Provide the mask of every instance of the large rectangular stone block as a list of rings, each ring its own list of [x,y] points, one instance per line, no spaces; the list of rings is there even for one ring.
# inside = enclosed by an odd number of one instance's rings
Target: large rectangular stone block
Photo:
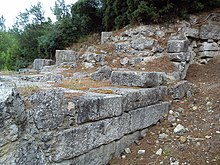
[[[56,65],[58,65],[64,62],[76,62],[79,58],[79,57],[78,53],[72,50],[56,50],[56,55],[55,53],[56,61]]]
[[[50,59],[35,59],[33,63],[33,69],[38,70],[39,70],[43,69],[44,66],[49,66],[54,64],[54,61]]]
[[[181,99],[188,94],[186,93],[191,90],[191,88],[188,81],[181,81],[179,82],[175,85],[172,87],[171,87],[169,91],[173,99]]]
[[[163,84],[164,84],[165,80],[165,73],[163,72],[146,72],[128,71],[113,71],[111,77],[111,83],[115,85],[133,86],[142,87],[150,87],[159,86]]]
[[[183,61],[189,62],[191,58],[191,53],[189,52],[181,52],[179,53],[169,53],[169,57],[171,61],[180,62],[185,62]]]
[[[164,116],[168,111],[170,103],[168,102],[163,102],[150,106],[142,108],[140,108],[134,111],[130,111],[129,114],[131,118],[130,129],[131,132],[135,132],[135,131],[143,129],[153,124],[157,124],[155,123]]]
[[[205,24],[207,25],[203,25],[200,27],[199,36],[201,39],[209,39],[220,40],[220,25],[210,24]]]
[[[107,94],[105,95],[100,95],[86,96],[82,97],[78,100],[76,100],[77,116],[77,123],[80,124],[91,121],[95,121],[98,120],[115,116],[118,116],[122,114],[122,96],[118,95]]]
[[[114,154],[116,149],[115,148],[115,142],[113,142],[106,145],[103,145],[95,149],[90,151],[87,153],[74,158],[69,160],[63,161],[58,165],[104,165],[108,164],[108,163]]]
[[[172,53],[187,52],[188,51],[189,41],[187,40],[169,40],[168,43],[167,47],[167,51],[168,53]]]
[[[53,161],[57,162],[61,162],[63,160],[70,159],[76,157],[100,146],[122,138],[125,134],[129,132],[129,126],[130,116],[127,114],[123,114],[122,116],[103,120],[92,123],[82,125],[78,127],[66,130],[59,133],[55,139],[56,142],[53,147],[55,150],[54,154]]]
[[[167,87],[163,86],[160,86],[162,87],[140,89],[122,88],[118,88],[112,89],[114,93],[122,95],[122,105],[123,111],[127,111],[134,110],[138,108],[145,107],[154,104],[164,99],[163,98],[166,94],[167,96]]]

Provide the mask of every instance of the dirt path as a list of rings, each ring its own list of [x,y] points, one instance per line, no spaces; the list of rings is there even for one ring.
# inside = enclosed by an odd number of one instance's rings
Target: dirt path
[[[149,165],[153,164],[157,165],[162,164],[166,165],[169,164],[176,165],[180,164],[189,165],[200,165],[207,164],[220,165],[220,59],[210,60],[209,64],[203,65],[198,65],[194,64],[190,66],[186,79],[190,82],[194,84],[194,93],[192,97],[177,101],[173,101],[169,115],[156,125],[150,128],[145,138],[130,146],[131,153],[127,154],[125,152],[121,158],[115,158],[109,163],[112,165]],[[185,132],[178,134],[174,133],[174,130],[177,124],[181,124],[184,128]],[[145,154],[139,155],[137,150],[145,150]],[[161,148],[162,150],[162,154],[157,155],[156,152]]]

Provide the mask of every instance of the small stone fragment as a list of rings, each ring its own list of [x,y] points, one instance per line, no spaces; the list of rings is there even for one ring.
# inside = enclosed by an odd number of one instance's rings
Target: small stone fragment
[[[185,143],[187,140],[187,138],[183,136],[180,136],[179,141],[180,139],[180,143]]]
[[[141,155],[145,154],[145,150],[138,150],[138,154]]]
[[[161,147],[156,153],[156,155],[157,155],[161,156],[163,151]]]
[[[184,126],[180,124],[179,124],[175,127],[174,132],[175,134],[176,132],[176,134],[185,132],[185,130],[186,130]]]
[[[123,160],[124,159],[126,158],[126,155],[123,155],[121,156]]]
[[[159,139],[164,139],[168,137],[168,135],[164,133],[160,134],[159,135]]]
[[[193,110],[197,110],[199,108],[197,106],[193,106],[192,108]]]
[[[130,148],[125,148],[125,152],[126,154],[130,154],[131,152]]]
[[[213,137],[211,136],[206,135],[205,138],[207,139],[211,139]]]

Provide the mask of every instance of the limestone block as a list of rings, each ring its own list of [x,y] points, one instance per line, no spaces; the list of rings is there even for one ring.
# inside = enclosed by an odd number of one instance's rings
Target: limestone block
[[[102,32],[101,35],[101,44],[103,44],[111,41],[112,33],[113,32]]]
[[[96,72],[91,75],[91,77],[95,80],[101,81],[105,80],[109,80],[112,72],[112,69],[108,66],[102,66],[104,67],[99,67]]]
[[[153,124],[156,124],[158,120],[162,118],[168,111],[170,103],[166,102],[162,102],[160,103],[146,107],[140,108],[129,112],[129,114],[131,118],[130,127],[130,131],[132,132],[143,129]]]
[[[219,56],[220,52],[220,51],[205,51],[203,52],[199,52],[198,54],[200,58],[212,58],[218,56]]]
[[[33,69],[38,70],[39,70],[43,69],[44,66],[49,66],[54,64],[54,61],[50,59],[35,59],[33,63]]]
[[[88,152],[89,153],[84,154],[72,159],[60,162],[60,165],[104,165],[108,164],[108,163],[111,159],[114,154],[115,150],[116,152],[115,146],[115,142],[112,142],[112,143],[105,145],[103,145],[95,149]]]
[[[136,39],[131,41],[131,47],[136,50],[152,49],[156,42],[155,40],[151,38],[140,37]]]
[[[117,52],[125,52],[129,50],[130,48],[130,43],[127,41],[123,42],[121,42],[115,43],[115,47]]]
[[[75,62],[77,61],[79,57],[78,53],[72,50],[56,50],[56,55],[55,53],[56,61],[56,65],[59,65],[64,62]]]
[[[202,51],[200,52],[205,51],[216,51],[220,50],[220,49],[217,43],[215,42],[203,42],[199,49],[199,51]]]
[[[182,82],[178,82],[177,84],[170,88],[169,92],[171,95],[173,99],[181,99],[186,96],[187,92],[191,90],[191,88],[188,81],[180,81]]]
[[[85,153],[102,145],[110,143],[123,137],[125,133],[129,133],[129,119],[130,119],[128,114],[123,114],[122,116],[108,119],[102,120],[95,122],[82,125],[78,127],[66,130],[63,131],[58,134],[55,141],[56,141],[54,148],[55,150],[53,160],[56,162],[61,162],[61,161],[66,159],[70,159]]]
[[[195,28],[191,28],[187,27],[183,30],[183,34],[184,33],[186,37],[198,38],[199,36],[199,30]]]
[[[33,107],[33,112],[34,122],[36,123],[36,127],[45,131],[49,130],[53,130],[58,128],[62,123],[64,118],[64,110],[62,107],[63,95],[63,91],[58,89],[53,89],[55,90],[50,90],[42,91],[35,93],[32,95],[28,97],[28,102],[29,100]]]
[[[168,53],[172,53],[187,52],[188,51],[189,41],[187,40],[169,40],[168,43],[167,47],[167,51]]]
[[[123,95],[122,96],[122,105],[123,111],[127,111],[134,110],[139,108],[148,106],[154,104],[155,104],[163,99],[163,98],[167,93],[167,87],[163,86],[165,87],[160,87],[143,89],[139,89],[121,88],[117,88],[112,90],[117,94]]]
[[[212,24],[205,24],[207,25],[203,25],[200,27],[199,36],[201,39],[209,39],[220,40],[220,25]]]
[[[120,140],[116,141],[115,146],[115,151],[114,156],[119,157],[122,152],[123,152],[125,148],[130,147],[128,146],[136,141],[134,140],[138,140],[140,137],[140,132],[138,131],[136,132],[135,132],[131,134],[129,134],[121,138]]]
[[[122,111],[122,96],[118,95],[108,94],[104,95],[85,96],[78,99],[80,100],[76,100],[77,114],[77,123],[80,124],[91,121],[94,121],[102,119],[121,115]]]
[[[165,73],[161,72],[145,72],[127,71],[113,71],[111,77],[111,83],[115,85],[133,86],[146,87],[151,87],[158,86],[164,84],[165,78]]]
[[[169,53],[169,57],[171,61],[179,62],[183,62],[184,61],[189,62],[191,58],[191,53],[189,52],[181,52],[179,53]]]

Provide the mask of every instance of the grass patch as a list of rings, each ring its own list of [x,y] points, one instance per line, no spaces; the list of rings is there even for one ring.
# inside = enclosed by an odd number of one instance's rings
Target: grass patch
[[[27,96],[39,91],[39,87],[37,86],[26,86],[22,87],[18,87],[17,90],[21,96]]]
[[[76,79],[66,80],[61,83],[62,84],[54,85],[57,87],[61,87],[70,89],[75,90],[88,90],[90,88],[96,88],[108,86],[112,85],[109,83],[111,82],[107,82],[95,81],[90,78],[86,78],[82,79]]]

